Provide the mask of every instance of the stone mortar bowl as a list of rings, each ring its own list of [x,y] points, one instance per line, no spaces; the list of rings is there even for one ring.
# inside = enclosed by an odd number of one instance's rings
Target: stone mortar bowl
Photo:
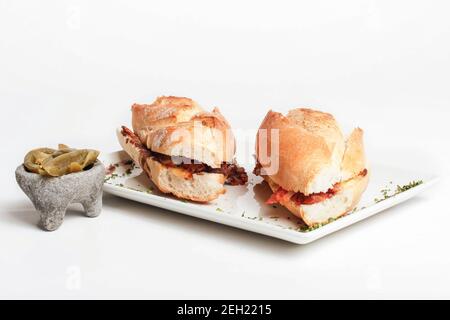
[[[24,165],[20,165],[15,172],[17,182],[26,195],[29,197],[36,209],[40,214],[40,224],[42,228],[48,231],[53,231],[59,228],[63,222],[66,211],[69,205],[74,203],[78,203],[82,205],[85,211],[86,216],[91,217],[96,217],[101,213],[102,205],[102,197],[105,174],[105,168],[103,164],[97,160],[93,167],[87,170],[58,177],[47,177],[26,171]]]

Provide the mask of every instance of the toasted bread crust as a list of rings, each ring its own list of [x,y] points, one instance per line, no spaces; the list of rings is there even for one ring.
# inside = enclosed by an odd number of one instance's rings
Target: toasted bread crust
[[[221,174],[209,173],[191,174],[186,170],[179,168],[174,168],[166,167],[152,158],[148,158],[146,164],[146,172],[161,192],[174,194],[177,197],[203,203],[209,202],[218,198],[218,197],[226,192],[224,186],[225,180],[225,176]]]
[[[342,174],[342,179],[347,180],[357,175],[358,173],[367,168],[367,162],[364,148],[364,144],[363,139],[364,133],[362,129],[356,127],[347,139],[346,143],[346,147],[341,166]]]
[[[290,191],[300,192],[306,195],[327,190],[335,183],[341,180],[341,172],[340,167],[345,148],[344,138],[340,129],[332,115],[304,108],[291,110],[286,117],[280,113],[269,111],[261,125],[258,133],[256,145],[256,156],[263,169],[269,165],[264,160],[265,148],[261,147],[265,140],[268,151],[268,156],[273,158],[278,156],[279,164],[277,172],[269,176],[277,184]],[[279,150],[272,142],[271,130],[278,130],[279,136]]]
[[[132,109],[133,117],[133,129],[143,144],[152,151],[172,156],[181,156],[205,163],[214,168],[219,168],[222,162],[232,162],[235,152],[235,139],[228,123],[217,108],[210,112],[206,112],[195,102],[189,98],[167,97],[160,97],[153,103],[149,105],[133,105]]]
[[[175,97],[171,96],[167,97],[159,97],[151,104],[134,104],[132,107],[132,124],[134,132],[141,138],[140,134],[141,130],[146,130],[147,128],[151,128],[173,124],[180,122],[189,121],[194,115],[204,111],[196,102],[191,99],[183,97]]]

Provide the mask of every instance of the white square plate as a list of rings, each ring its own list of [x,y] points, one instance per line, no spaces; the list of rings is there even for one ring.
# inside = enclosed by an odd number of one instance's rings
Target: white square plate
[[[357,208],[351,213],[330,223],[313,230],[306,230],[302,221],[291,214],[281,206],[271,206],[264,203],[271,193],[269,187],[258,177],[251,173],[254,168],[246,168],[249,175],[249,186],[226,186],[227,193],[209,204],[198,204],[180,200],[170,195],[163,194],[156,188],[138,166],[130,165],[129,156],[125,152],[121,151],[104,156],[102,160],[106,166],[115,165],[114,174],[107,176],[104,187],[105,191],[114,195],[169,210],[277,238],[299,244],[306,244],[360,221],[407,200],[423,191],[438,180],[435,176],[428,174],[424,175],[394,167],[372,164],[371,169],[371,176],[369,186]],[[398,185],[404,185],[416,180],[423,180],[422,184],[403,192],[395,194]],[[393,196],[381,201],[377,201],[374,199],[384,199],[386,193]],[[386,190],[384,195],[382,190]]]

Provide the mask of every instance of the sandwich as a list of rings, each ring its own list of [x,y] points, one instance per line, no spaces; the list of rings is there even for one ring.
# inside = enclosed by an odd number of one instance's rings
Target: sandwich
[[[229,124],[217,108],[211,112],[207,112],[194,101],[188,98],[170,96],[157,98],[152,104],[133,104],[132,109],[132,130],[124,126],[118,130],[117,135],[120,144],[137,165],[141,167],[158,189],[164,193],[170,193],[180,198],[198,202],[210,202],[226,192],[223,184],[238,185],[246,185],[248,178],[244,169],[238,166],[235,160],[235,140]]]
[[[369,171],[364,149],[362,129],[357,128],[345,139],[337,122],[331,114],[309,109],[300,108],[289,111],[286,116],[280,113],[269,111],[258,130],[256,145],[256,165],[254,173],[262,177],[272,190],[272,194],[266,203],[270,205],[279,204],[285,207],[296,216],[300,218],[309,226],[313,226],[327,223],[348,213],[355,208],[368,184],[369,178]]]

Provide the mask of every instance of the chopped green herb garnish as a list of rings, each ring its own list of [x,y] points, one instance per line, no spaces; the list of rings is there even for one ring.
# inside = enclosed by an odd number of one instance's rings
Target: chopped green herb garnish
[[[340,216],[342,217],[334,218],[329,218],[327,222],[323,223],[318,223],[311,226],[305,225],[303,225],[298,228],[297,227],[297,231],[304,232],[309,232],[317,229],[330,223],[335,221],[339,219],[344,216]]]
[[[396,189],[393,193],[391,189],[387,188],[381,190],[381,195],[382,193],[383,198],[375,198],[374,201],[376,203],[386,200],[395,196],[401,193],[411,189],[419,185],[423,184],[423,180],[419,180],[417,181],[413,181],[403,186],[397,185]],[[392,184],[392,182],[389,183]]]
[[[118,175],[114,173],[112,173],[112,174],[106,177],[105,176],[104,182],[106,182],[110,180],[114,179],[118,177]]]
[[[415,187],[420,185],[424,183],[423,182],[422,180],[417,180],[419,181],[413,181],[406,185],[402,186],[397,186],[397,191],[395,192],[399,193],[404,192]]]

